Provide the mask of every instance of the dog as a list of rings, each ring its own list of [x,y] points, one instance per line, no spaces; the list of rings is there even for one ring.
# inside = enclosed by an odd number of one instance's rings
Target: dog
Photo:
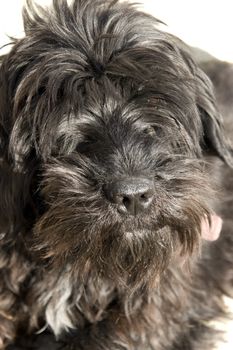
[[[221,335],[213,326],[213,321],[227,317],[223,297],[232,295],[233,271],[233,235],[232,231],[233,191],[231,132],[233,77],[231,65],[215,61],[202,65],[215,84],[217,103],[211,81],[192,57],[190,50],[181,40],[157,28],[160,22],[126,2],[103,0],[75,0],[70,4],[65,0],[54,0],[50,8],[43,8],[29,0],[23,11],[25,34],[23,39],[13,40],[12,50],[1,59],[0,76],[0,269],[0,349],[135,350],[211,350]],[[215,74],[219,65],[225,75]],[[224,77],[232,81],[227,90]]]

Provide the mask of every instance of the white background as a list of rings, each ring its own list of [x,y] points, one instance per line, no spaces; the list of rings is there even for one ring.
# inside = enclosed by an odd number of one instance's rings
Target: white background
[[[213,55],[223,60],[227,60],[233,63],[233,0],[223,0],[219,1],[211,0],[156,0],[142,0],[143,5],[141,7],[167,24],[170,31],[191,45],[204,49]],[[23,36],[23,28],[21,18],[21,10],[24,0],[0,0],[0,47],[8,42],[7,35],[19,37]],[[233,350],[233,329],[232,322],[226,325],[222,325],[224,329],[228,329],[228,340],[226,344],[223,344],[218,347],[219,350]],[[50,0],[37,0],[38,3],[48,4]],[[1,49],[0,54],[4,52]]]
[[[163,21],[169,26],[169,30],[191,45],[196,46],[208,51],[213,55],[221,59],[233,62],[233,0],[183,0],[136,0],[133,2],[140,2],[144,5],[143,8],[147,11]],[[21,8],[24,0],[0,0],[0,47],[8,41],[6,34],[16,36],[22,36]],[[37,0],[38,3],[48,4],[50,0]]]

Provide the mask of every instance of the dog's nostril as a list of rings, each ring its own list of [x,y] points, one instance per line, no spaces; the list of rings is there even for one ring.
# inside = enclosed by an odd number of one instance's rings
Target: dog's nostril
[[[149,198],[147,194],[143,194],[139,197],[144,201],[145,201]]]
[[[130,199],[126,197],[123,197],[123,201],[122,201],[125,206],[126,206],[130,203]]]
[[[107,198],[113,203],[117,205],[117,208],[120,213],[127,213],[131,215],[136,215],[140,212],[142,212],[149,208],[154,196],[154,186],[153,181],[145,178],[126,178],[128,179],[118,180],[109,184],[110,185],[105,186],[105,193]]]

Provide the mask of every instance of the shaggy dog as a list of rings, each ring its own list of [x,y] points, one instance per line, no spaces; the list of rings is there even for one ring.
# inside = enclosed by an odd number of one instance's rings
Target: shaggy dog
[[[0,335],[0,349],[149,350],[212,350],[216,341],[212,321],[226,316],[222,296],[231,294],[233,277],[232,192],[232,152],[223,129],[222,119],[218,110],[210,81],[205,74],[193,61],[186,46],[176,38],[158,29],[159,21],[137,10],[129,3],[105,0],[74,0],[69,6],[66,0],[54,0],[50,10],[41,8],[29,0],[24,12],[25,38],[15,41],[10,53],[3,57],[0,69]],[[220,216],[224,217],[225,224],[220,237],[216,242],[209,242],[218,238],[222,223]],[[226,189],[228,193],[224,195],[223,183],[224,173],[227,178]],[[211,73],[211,67],[205,64],[205,69]],[[228,97],[220,94],[220,102]]]

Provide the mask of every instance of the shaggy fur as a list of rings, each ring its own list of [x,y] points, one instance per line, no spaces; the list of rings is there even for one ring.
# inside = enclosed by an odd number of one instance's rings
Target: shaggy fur
[[[41,8],[29,1],[24,11],[25,37],[15,41],[10,53],[3,57],[0,69],[0,270],[0,349],[20,349],[131,350],[211,350],[216,341],[210,321],[225,316],[222,295],[232,293],[233,267],[232,204],[232,152],[223,130],[222,120],[216,104],[211,83],[205,74],[194,62],[184,44],[176,38],[158,29],[159,21],[135,9],[131,4],[105,0],[74,0],[70,6],[66,0],[54,0],[50,10]],[[113,190],[119,182],[135,183],[141,179],[152,187],[151,202],[147,209],[132,215],[122,212],[112,197]],[[225,225],[220,239],[214,243],[205,242],[201,234],[202,218],[210,218],[214,211],[224,216]],[[228,194],[217,199],[225,172]],[[205,69],[211,74],[211,68],[206,65]],[[225,103],[220,93],[219,100]]]

